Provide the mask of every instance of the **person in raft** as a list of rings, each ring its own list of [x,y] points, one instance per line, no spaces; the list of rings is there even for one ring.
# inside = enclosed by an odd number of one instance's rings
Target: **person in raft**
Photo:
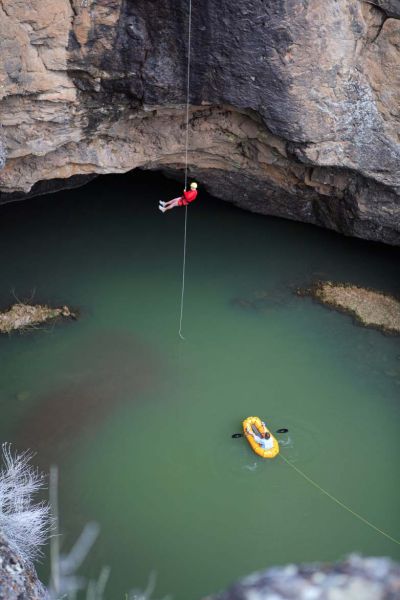
[[[265,431],[264,433],[261,433],[261,437],[255,434],[253,430],[250,428],[248,428],[248,432],[263,449],[268,450],[272,448],[274,444],[273,440],[269,432]],[[265,424],[263,423],[263,424],[265,428]]]
[[[188,191],[184,190],[183,196],[173,199],[167,202],[159,201],[159,210],[164,213],[169,210],[178,206],[186,206],[195,200],[197,196],[197,183],[193,182],[190,185],[190,190]]]

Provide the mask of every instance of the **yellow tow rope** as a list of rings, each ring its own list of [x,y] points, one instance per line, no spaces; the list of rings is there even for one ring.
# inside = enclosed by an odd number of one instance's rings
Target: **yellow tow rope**
[[[291,467],[301,476],[312,485],[316,488],[322,493],[329,497],[334,502],[354,516],[372,529],[379,533],[394,543],[400,546],[400,541],[396,539],[370,522],[331,494],[312,479],[290,461],[281,454],[279,455],[285,463]]]

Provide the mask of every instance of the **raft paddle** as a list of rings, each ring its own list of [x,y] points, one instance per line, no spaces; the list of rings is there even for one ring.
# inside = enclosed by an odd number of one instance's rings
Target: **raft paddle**
[[[239,438],[244,437],[244,433],[236,433],[231,435],[232,438]],[[287,433],[288,431],[288,429],[286,428],[281,428],[276,431],[276,433]]]

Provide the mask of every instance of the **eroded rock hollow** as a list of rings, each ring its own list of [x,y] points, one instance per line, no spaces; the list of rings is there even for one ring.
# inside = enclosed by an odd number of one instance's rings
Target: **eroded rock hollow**
[[[192,42],[191,46],[189,172],[214,195],[253,211],[309,222],[348,234],[394,244],[400,243],[400,4],[395,0],[246,0],[239,3],[226,0],[192,0]],[[1,112],[0,179],[1,201],[7,201],[34,193],[82,183],[96,173],[125,172],[134,168],[159,169],[182,179],[185,156],[186,59],[188,48],[188,0],[29,0],[0,0],[1,74]]]

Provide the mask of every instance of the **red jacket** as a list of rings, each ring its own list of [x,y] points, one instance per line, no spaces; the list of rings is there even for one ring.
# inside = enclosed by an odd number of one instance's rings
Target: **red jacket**
[[[197,196],[197,190],[188,190],[190,191],[185,191],[183,192],[183,196],[181,197],[179,202],[179,206],[185,206],[189,204],[195,200]]]

